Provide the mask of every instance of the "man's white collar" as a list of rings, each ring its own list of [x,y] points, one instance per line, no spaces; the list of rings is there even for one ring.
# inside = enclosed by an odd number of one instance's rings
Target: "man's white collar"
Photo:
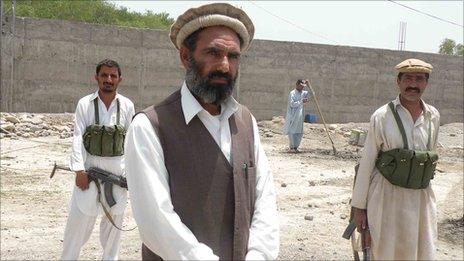
[[[200,112],[204,110],[202,106],[192,94],[184,82],[181,88],[181,105],[185,120],[185,123],[188,125],[191,120]],[[222,113],[227,110],[231,110],[233,114],[238,108],[238,102],[231,96],[225,101],[221,105]]]

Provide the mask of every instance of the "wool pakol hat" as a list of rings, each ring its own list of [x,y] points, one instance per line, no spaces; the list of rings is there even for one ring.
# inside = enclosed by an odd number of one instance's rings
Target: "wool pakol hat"
[[[246,51],[249,47],[254,36],[254,26],[251,20],[244,11],[229,4],[223,3],[213,3],[194,8],[188,9],[184,14],[180,15],[170,29],[170,38],[172,42],[177,49],[180,49],[184,40],[190,35],[199,29],[214,26],[225,26],[235,31],[240,37],[242,41],[241,51]]]
[[[416,72],[417,73],[431,73],[433,68],[432,65],[421,60],[412,58],[404,61],[395,66],[395,69],[400,73]]]

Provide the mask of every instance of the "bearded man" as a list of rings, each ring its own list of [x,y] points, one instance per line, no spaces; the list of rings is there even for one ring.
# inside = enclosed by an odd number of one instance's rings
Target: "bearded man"
[[[241,54],[249,48],[254,34],[254,26],[245,12],[228,4],[216,3],[186,10],[171,27],[170,39],[179,51],[181,61],[186,70],[185,81],[180,89],[158,104],[150,107],[135,116],[126,137],[126,159],[127,179],[134,217],[137,223],[142,241],[142,260],[170,259],[175,260],[258,260],[276,259],[278,254],[279,237],[275,189],[267,158],[261,145],[256,121],[247,108],[239,103],[231,96],[238,73]]]

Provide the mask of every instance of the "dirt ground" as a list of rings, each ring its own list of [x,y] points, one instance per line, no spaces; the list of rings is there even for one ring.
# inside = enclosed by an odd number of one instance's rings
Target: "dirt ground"
[[[367,123],[337,124],[331,134],[338,152],[337,156],[332,155],[332,149],[321,124],[305,124],[305,133],[301,147],[301,153],[296,154],[287,152],[287,137],[281,134],[282,118],[276,118],[272,121],[264,121],[259,123],[262,141],[271,165],[278,194],[278,207],[280,219],[281,242],[279,259],[296,260],[314,259],[321,260],[351,260],[351,247],[349,242],[341,237],[349,218],[349,202],[353,177],[353,168],[362,148],[348,143],[347,130],[362,127],[367,128]],[[61,164],[67,164],[70,152],[71,138],[63,139],[57,136],[34,138],[1,138],[1,260],[57,260],[60,256],[64,228],[74,180],[72,173],[58,172],[52,180],[48,178],[54,162]],[[436,176],[433,182],[438,208],[438,228],[437,259],[442,260],[463,260],[464,229],[463,224],[463,123],[454,123],[441,126],[439,140],[440,159]],[[137,230],[122,233],[120,259],[125,260],[141,259],[140,240]],[[99,241],[97,227],[81,252],[81,259],[100,259],[102,251]],[[123,225],[127,228],[135,226],[129,201]],[[61,119],[53,124],[72,121],[72,115],[47,115],[47,119]]]

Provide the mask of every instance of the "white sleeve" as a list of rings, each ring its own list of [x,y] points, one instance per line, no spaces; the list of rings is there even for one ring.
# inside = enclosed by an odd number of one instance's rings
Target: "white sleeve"
[[[289,99],[290,107],[295,108],[296,108],[302,105],[302,101],[301,97],[299,100],[294,93],[295,92],[290,92],[289,97]]]
[[[256,194],[254,210],[250,231],[248,246],[248,250],[245,260],[272,260],[277,258],[279,250],[279,229],[278,216],[276,202],[276,195],[273,178],[263,147],[261,146],[258,127],[255,118],[253,117],[254,144],[256,168]]]
[[[382,143],[382,140],[380,130],[382,129],[381,122],[374,114],[370,120],[370,125],[368,133],[366,139],[363,152],[361,159],[353,190],[351,206],[361,209],[367,209],[367,202],[368,192],[370,184],[370,179],[372,174],[375,167],[375,162]]]
[[[133,117],[135,114],[134,104],[131,102],[129,102],[128,111],[127,109],[126,118],[125,128],[126,130],[128,129]]]
[[[183,224],[180,218],[174,210],[171,199],[169,184],[169,175],[165,167],[163,150],[159,140],[149,120],[145,114],[140,114],[135,117],[130,126],[125,141],[125,157],[127,181],[134,218],[138,226],[139,233],[144,244],[152,251],[165,260],[218,260],[218,258],[208,246],[199,242],[189,228]]]
[[[72,151],[70,161],[70,170],[75,171],[85,170],[84,164],[86,159],[87,153],[83,145],[83,139],[82,135],[84,134],[86,127],[85,119],[84,118],[84,114],[85,114],[82,102],[79,102],[76,108],[74,119],[73,141],[72,142]]]

